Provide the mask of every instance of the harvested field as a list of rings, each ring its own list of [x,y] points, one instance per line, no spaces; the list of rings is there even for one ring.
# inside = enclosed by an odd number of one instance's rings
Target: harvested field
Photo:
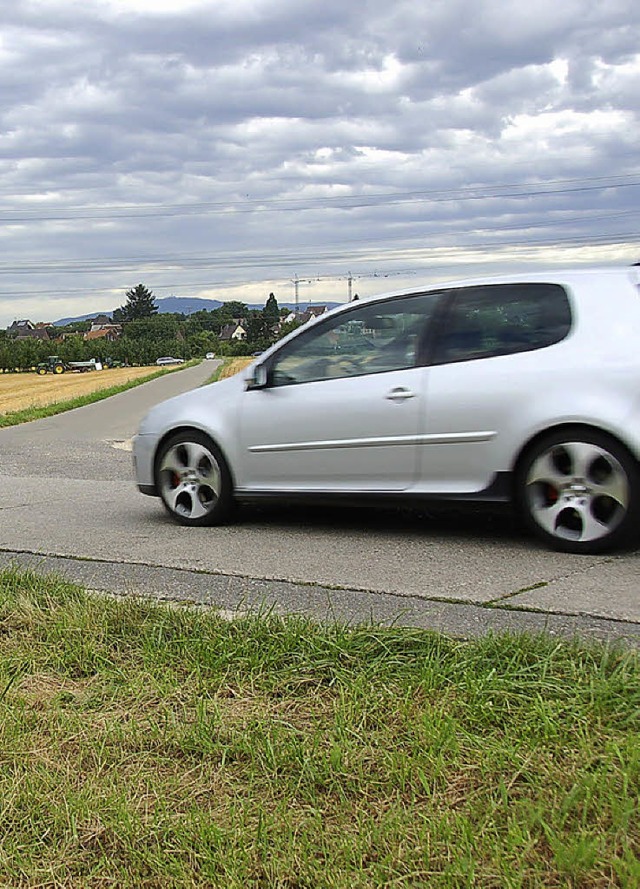
[[[218,379],[223,379],[234,375],[242,370],[250,364],[254,359],[250,357],[239,357],[230,360],[223,368]]]
[[[66,373],[62,375],[27,373],[0,374],[0,415],[70,400],[83,395],[138,379],[155,375],[159,369],[154,366],[117,368],[83,373]]]

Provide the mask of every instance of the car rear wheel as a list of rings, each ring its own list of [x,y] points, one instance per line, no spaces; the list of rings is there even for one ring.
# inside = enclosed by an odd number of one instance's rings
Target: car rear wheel
[[[555,549],[572,553],[592,554],[604,552],[630,543],[633,536],[637,535],[640,497],[640,478],[636,461],[620,443],[608,435],[592,430],[577,429],[561,431],[544,437],[525,455],[517,476],[517,495],[520,509],[529,527]]]
[[[197,526],[220,524],[229,518],[233,508],[233,487],[229,470],[225,460],[218,447],[204,434],[195,430],[176,434],[165,443],[158,456],[156,467],[156,484],[165,508],[176,521],[184,525]]]

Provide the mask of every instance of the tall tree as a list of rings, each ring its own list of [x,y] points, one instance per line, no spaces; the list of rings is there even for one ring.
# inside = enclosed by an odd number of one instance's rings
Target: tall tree
[[[270,330],[273,330],[279,322],[280,313],[276,297],[273,293],[270,293],[268,298],[262,311],[265,321]]]
[[[158,308],[155,303],[153,293],[142,284],[138,284],[136,287],[126,292],[127,301],[124,306],[114,312],[114,320],[121,321],[131,321],[150,317],[154,315],[158,312]]]
[[[248,313],[248,308],[245,303],[232,300],[227,302],[223,303],[222,310],[225,311],[234,318],[242,318]]]
[[[247,340],[252,347],[264,349],[268,345],[269,331],[262,311],[251,310],[247,314],[244,326],[247,333]]]

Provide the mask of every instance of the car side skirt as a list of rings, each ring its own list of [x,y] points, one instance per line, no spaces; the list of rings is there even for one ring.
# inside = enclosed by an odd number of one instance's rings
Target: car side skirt
[[[512,472],[498,472],[488,487],[477,492],[463,493],[445,493],[429,494],[417,492],[294,492],[268,491],[238,491],[235,496],[238,501],[249,503],[261,501],[278,501],[307,503],[311,502],[332,504],[395,504],[416,505],[424,503],[469,503],[506,504],[512,501]],[[138,484],[139,491],[145,495],[159,497],[156,485]]]
[[[416,505],[426,503],[467,503],[508,504],[513,500],[512,488],[513,474],[509,472],[499,472],[494,477],[490,485],[480,491],[465,493],[442,493],[432,494],[408,491],[390,492],[328,492],[316,491],[310,492],[254,491],[244,490],[236,492],[236,498],[241,502],[251,503],[265,500],[289,502],[339,504],[393,504]]]

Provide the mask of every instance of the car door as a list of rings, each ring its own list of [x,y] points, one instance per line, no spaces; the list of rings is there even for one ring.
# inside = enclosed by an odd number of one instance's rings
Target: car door
[[[352,492],[403,491],[416,480],[420,430],[424,422],[427,371],[417,363],[418,346],[438,301],[434,295],[412,295],[358,306],[318,322],[287,343],[268,362],[268,383],[262,388],[251,389],[243,396],[240,423],[243,459],[239,488],[248,490]]]

